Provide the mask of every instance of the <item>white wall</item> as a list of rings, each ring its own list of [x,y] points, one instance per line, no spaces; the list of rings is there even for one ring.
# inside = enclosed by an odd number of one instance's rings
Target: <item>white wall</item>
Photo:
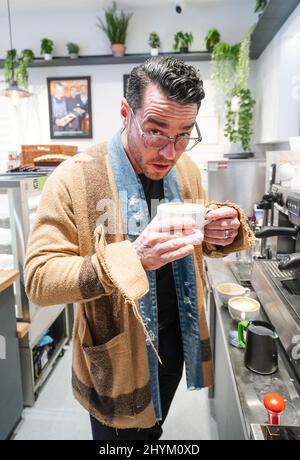
[[[46,77],[82,76],[90,75],[92,84],[92,109],[94,138],[90,140],[71,140],[62,142],[79,145],[80,151],[92,144],[109,138],[120,125],[119,107],[123,91],[123,74],[131,72],[132,65],[112,65],[108,66],[89,66],[55,67],[29,69],[30,90],[34,93],[33,97],[23,101],[18,108],[11,107],[11,101],[0,97],[0,151],[16,150],[22,144],[55,142],[50,140]],[[174,33],[179,30],[194,32],[195,41],[191,50],[205,49],[204,38],[208,28],[216,27],[221,31],[223,39],[232,43],[239,42],[244,33],[257,18],[253,13],[253,2],[245,1],[238,5],[210,7],[189,6],[181,16],[168,7],[141,9],[134,10],[134,15],[129,27],[127,46],[127,53],[148,52],[147,40],[149,32],[156,30],[162,38],[162,51],[171,51]],[[14,47],[20,50],[26,47],[31,48],[38,57],[40,38],[45,36],[55,40],[55,55],[66,55],[65,42],[74,41],[80,44],[82,55],[103,54],[110,54],[109,44],[104,34],[95,26],[97,14],[102,14],[101,8],[97,11],[79,12],[42,16],[13,16],[12,21]],[[200,122],[203,133],[204,142],[193,155],[198,159],[197,152],[211,154],[215,152],[222,156],[224,140],[220,126],[217,131],[213,100],[213,92],[210,85],[210,65],[207,61],[195,64],[203,76],[206,94],[199,116],[206,118]],[[0,17],[0,55],[4,56],[6,50],[9,46],[6,17]]]
[[[299,135],[300,121],[300,38],[295,38],[295,34],[300,32],[300,6],[298,6],[282,27],[256,62],[256,87],[255,91],[257,101],[255,111],[255,134],[254,141],[258,143],[273,143],[286,142],[290,137]]]

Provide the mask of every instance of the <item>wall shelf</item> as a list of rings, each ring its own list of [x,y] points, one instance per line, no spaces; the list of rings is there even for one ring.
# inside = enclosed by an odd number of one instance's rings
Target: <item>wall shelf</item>
[[[290,15],[300,3],[300,0],[269,0],[269,2],[256,25],[251,37],[250,58],[253,59],[257,59],[262,53]]]
[[[250,55],[250,59],[257,59],[262,53],[267,46],[296,7],[300,4],[300,0],[269,0],[269,2],[257,23],[252,34],[251,40]],[[28,67],[36,68],[45,67],[72,66],[105,65],[124,64],[138,64],[143,62],[150,57],[150,53],[140,53],[138,54],[127,54],[123,57],[115,57],[110,54],[106,55],[97,55],[79,56],[78,59],[71,59],[67,56],[63,57],[55,57],[51,60],[47,61],[42,58],[36,58]],[[185,61],[196,62],[207,61],[211,61],[211,53],[204,51],[198,51],[186,53],[176,53],[172,52],[164,53],[160,53],[161,56],[169,55],[178,57]],[[0,59],[0,69],[2,69],[4,64],[4,59]]]
[[[68,57],[55,57],[49,61],[42,59],[35,59],[28,67],[36,68],[37,67],[53,67],[60,66],[105,65],[143,63],[151,54],[144,54],[127,54],[123,57],[115,57],[111,55],[80,56],[76,59],[71,59]],[[211,61],[211,53],[204,51],[198,51],[200,52],[178,53],[160,53],[160,56],[175,56],[185,61],[195,62],[196,61]],[[0,68],[3,68],[4,59],[0,59]]]

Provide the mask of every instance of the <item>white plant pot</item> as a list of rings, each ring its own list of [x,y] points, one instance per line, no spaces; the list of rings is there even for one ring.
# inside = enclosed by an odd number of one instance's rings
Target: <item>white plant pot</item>
[[[47,60],[52,60],[52,54],[44,53],[44,59]]]
[[[78,58],[78,54],[76,53],[70,53],[69,55],[70,59],[77,59]]]
[[[159,52],[159,48],[150,48],[150,52],[151,56],[158,56]]]

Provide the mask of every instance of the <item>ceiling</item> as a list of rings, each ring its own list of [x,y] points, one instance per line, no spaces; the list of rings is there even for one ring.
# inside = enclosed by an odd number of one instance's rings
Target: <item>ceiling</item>
[[[110,6],[112,4],[112,0],[35,0],[9,0],[10,2],[11,14],[22,13],[22,14],[26,13],[30,14],[35,13],[57,12],[76,11],[81,11],[91,9],[100,11],[104,7]],[[241,0],[179,0],[185,2],[186,6],[191,5],[197,5],[210,6],[225,5],[241,3]],[[117,0],[118,7],[129,8],[149,8],[149,4],[147,0]],[[150,7],[166,5],[164,6],[170,6],[175,5],[176,0],[151,0]],[[0,15],[7,15],[7,0],[0,0]],[[245,3],[254,3],[254,0],[242,0]]]

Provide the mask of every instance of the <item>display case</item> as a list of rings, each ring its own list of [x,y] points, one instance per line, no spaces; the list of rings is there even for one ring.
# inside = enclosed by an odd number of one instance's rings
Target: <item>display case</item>
[[[39,308],[30,302],[25,292],[24,279],[24,267],[26,247],[30,230],[34,221],[47,175],[32,174],[28,175],[5,175],[0,175],[0,269],[14,269],[19,271],[20,277],[14,284],[16,316],[17,320],[30,323],[28,334],[20,342],[20,352],[24,401],[24,405],[33,405],[40,387],[49,373],[57,357],[62,354],[64,346],[71,336],[71,326],[67,313],[73,308],[64,304],[55,306]],[[52,333],[54,337],[54,344],[51,356],[44,356],[41,371],[37,374],[35,370],[36,364],[35,359],[37,355],[36,351],[42,337],[48,333]]]

